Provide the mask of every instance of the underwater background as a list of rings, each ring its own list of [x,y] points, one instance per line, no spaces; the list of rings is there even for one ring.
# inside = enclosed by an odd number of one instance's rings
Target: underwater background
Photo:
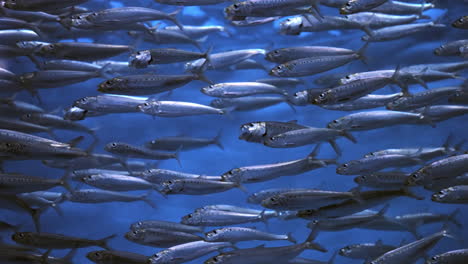
[[[180,152],[180,166],[176,160],[153,161],[145,160],[148,168],[161,168],[203,175],[219,175],[238,167],[287,161],[306,157],[313,149],[314,145],[292,148],[269,148],[261,144],[255,144],[238,139],[241,124],[257,121],[285,121],[296,120],[300,124],[316,127],[325,127],[329,122],[352,112],[327,110],[313,105],[291,107],[286,102],[268,108],[243,112],[234,111],[228,115],[211,115],[171,118],[153,117],[139,113],[110,114],[77,121],[90,128],[95,128],[98,141],[94,153],[106,153],[103,146],[112,141],[124,142],[141,146],[154,138],[179,135],[209,138],[215,137],[221,130],[223,150],[215,145]],[[133,243],[123,238],[131,224],[141,220],[162,220],[179,222],[183,216],[202,206],[214,204],[227,204],[263,210],[261,206],[247,203],[248,195],[261,190],[272,188],[316,188],[328,190],[346,191],[356,187],[353,177],[337,174],[333,165],[294,176],[286,176],[263,182],[245,184],[248,194],[236,188],[220,193],[201,195],[170,195],[166,198],[153,191],[150,196],[157,208],[152,208],[143,202],[91,204],[64,202],[60,205],[64,216],[60,216],[53,210],[47,210],[40,218],[42,231],[86,238],[98,239],[114,234],[118,236],[109,242],[111,249],[129,251],[149,256],[163,249]],[[218,25],[226,27],[229,33],[222,32],[208,35],[200,44],[203,50],[213,48],[213,53],[241,49],[274,49],[293,46],[310,45],[332,46],[358,50],[365,43],[360,39],[365,33],[359,30],[336,30],[303,33],[299,35],[284,35],[279,33],[279,23],[287,18],[282,18],[270,23],[244,27],[232,26],[222,12],[231,2],[216,5],[184,7],[177,17],[183,25]],[[319,87],[314,82],[318,77],[332,73],[351,73],[383,69],[394,69],[398,66],[459,61],[460,58],[434,56],[433,50],[446,42],[466,38],[467,30],[458,30],[449,26],[445,28],[435,28],[397,40],[370,43],[366,51],[367,65],[358,60],[331,71],[303,78],[303,83],[290,92]],[[370,152],[381,149],[411,147],[440,147],[450,134],[456,142],[467,140],[468,116],[461,116],[437,123],[435,128],[430,125],[402,125],[352,133],[357,140],[355,144],[343,138],[336,140],[342,151],[338,163],[358,159]],[[367,230],[358,228],[339,232],[322,232],[315,241],[327,248],[328,253],[306,250],[299,256],[327,262],[335,251],[349,244],[372,242],[382,239],[385,244],[398,245],[403,241],[411,242],[415,239],[409,232]],[[391,200],[387,216],[421,212],[428,212],[449,214],[460,207],[457,219],[464,227],[449,226],[462,239],[468,238],[466,205],[434,203],[430,199],[431,192],[415,187],[414,192],[426,198],[419,200],[402,197]],[[104,79],[94,79],[80,83],[58,88],[39,90],[42,106],[46,111],[60,115],[79,98],[98,95],[97,87]],[[263,54],[252,57],[266,69],[228,70],[208,70],[205,74],[213,83],[251,81],[268,77],[268,70],[276,65],[264,59]],[[285,220],[273,218],[266,224],[261,222],[240,225],[279,234],[291,232],[298,241],[304,241],[310,232],[306,225],[309,221],[304,219]],[[5,161],[4,171],[51,178],[61,178],[65,170],[48,168],[39,161]],[[462,0],[440,0],[435,2],[436,8],[423,12],[433,19],[443,16],[441,23],[448,24],[467,13],[468,3]],[[187,101],[208,105],[213,98],[199,92],[207,83],[194,81],[174,91],[164,99],[176,101]],[[92,10],[126,6],[138,6],[154,8],[169,13],[180,7],[162,4],[152,1],[113,1],[92,0],[80,5]],[[111,31],[91,34],[85,38],[80,37],[76,41],[115,44],[132,44],[136,41],[124,31]],[[0,209],[0,220],[21,225],[20,231],[34,231],[34,226],[27,214]],[[0,60],[1,66],[17,74],[35,71],[35,67],[26,57]],[[444,239],[427,254],[432,255],[468,246],[466,241]],[[184,63],[156,65],[142,71],[160,74],[183,74]],[[189,45],[167,44],[159,45],[138,41],[136,49],[141,50],[160,47],[169,47],[197,51],[195,47]],[[256,242],[239,242],[240,249],[264,244],[271,246],[289,245],[288,241]],[[338,156],[326,142],[321,147],[317,157],[333,159]],[[86,257],[86,253],[99,248],[84,248],[78,250],[74,263],[92,263]],[[429,88],[459,85],[464,81],[455,79],[428,83]],[[419,234],[426,235],[442,230],[442,222],[425,226],[419,229]],[[56,131],[58,140],[65,142],[80,134],[75,132]],[[15,98],[33,104],[38,102],[24,91]],[[386,86],[375,94],[389,94],[399,91],[398,87]],[[323,15],[339,15],[337,9],[320,6]],[[363,262],[338,256],[334,263],[359,263]],[[188,263],[201,263],[218,253],[213,253]],[[411,85],[410,92],[414,93],[425,90],[421,85]],[[130,56],[126,53],[111,59],[126,62]],[[5,241],[10,241],[11,232],[3,231],[0,236]],[[66,254],[65,250],[54,250],[53,255],[62,256]],[[87,136],[82,145],[87,146],[93,139]],[[419,166],[401,169],[407,172],[415,171]],[[73,182],[75,188],[86,188],[81,184]],[[50,190],[61,192],[66,190],[58,187]],[[61,43],[75,40],[60,38]],[[158,21],[162,26],[172,24]],[[383,205],[370,209],[379,210]],[[466,69],[460,76],[466,76]],[[128,193],[142,194],[136,191]]]

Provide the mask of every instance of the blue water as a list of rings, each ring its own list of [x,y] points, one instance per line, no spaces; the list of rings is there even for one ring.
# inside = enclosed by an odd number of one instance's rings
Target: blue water
[[[219,175],[235,167],[281,162],[303,158],[312,151],[313,146],[287,149],[275,149],[243,141],[238,139],[240,125],[252,121],[274,120],[279,121],[297,120],[301,124],[322,128],[330,121],[347,114],[347,112],[325,110],[315,106],[297,107],[296,113],[285,103],[265,109],[247,112],[236,112],[228,116],[198,116],[175,118],[154,118],[140,113],[130,114],[112,114],[101,117],[89,118],[79,123],[98,129],[99,143],[96,148],[96,153],[106,153],[102,147],[110,141],[120,141],[140,145],[154,138],[166,136],[185,135],[200,137],[214,137],[221,129],[224,151],[214,146],[183,152],[181,156],[182,167],[174,160],[159,162],[159,168],[209,175]],[[162,249],[143,246],[127,241],[123,236],[129,229],[131,223],[141,220],[157,219],[177,222],[185,215],[202,206],[212,204],[229,204],[262,209],[246,203],[247,194],[236,188],[223,193],[200,196],[174,195],[165,199],[155,192],[150,196],[157,205],[155,210],[143,202],[96,204],[82,204],[66,202],[61,205],[65,215],[61,217],[50,209],[41,217],[42,231],[96,239],[113,234],[119,235],[109,243],[113,249],[134,252],[150,256]],[[262,48],[269,49],[302,45],[325,45],[356,49],[364,45],[360,38],[364,33],[358,30],[309,33],[298,36],[279,35],[278,22],[257,26],[238,28],[231,26],[223,16],[223,10],[229,3],[212,6],[186,7],[178,17],[184,25],[225,25],[233,34],[233,38],[212,33],[202,45],[205,50],[212,46],[215,52],[251,48]],[[343,152],[340,162],[357,159],[369,152],[386,148],[440,146],[451,132],[457,141],[466,139],[468,116],[463,116],[439,123],[437,127],[406,125],[353,133],[359,143],[355,144],[341,138],[337,141]],[[332,72],[355,72],[394,68],[398,65],[458,61],[456,57],[437,57],[432,54],[433,49],[448,41],[460,39],[467,36],[465,31],[448,28],[440,30],[435,30],[391,42],[371,43],[366,54],[370,61],[367,66],[357,60]],[[353,177],[336,174],[334,165],[296,176],[279,178],[266,182],[245,185],[250,194],[263,189],[277,187],[305,187],[344,191],[354,188]],[[412,234],[401,232],[387,232],[356,229],[340,232],[322,232],[316,241],[328,248],[328,253],[306,251],[300,256],[327,261],[334,251],[349,244],[372,242],[382,239],[387,244],[399,245],[402,240],[413,241]],[[76,99],[100,94],[95,90],[102,79],[94,79],[83,83],[55,89],[45,89],[40,91],[44,107],[49,111],[69,107]],[[430,201],[431,192],[415,189],[426,198],[423,202],[403,197],[392,200],[388,215],[396,215],[419,212],[450,213],[458,207],[463,209],[457,219],[465,225],[468,215],[466,206],[439,204]],[[306,220],[283,221],[273,218],[266,227],[263,223],[243,225],[280,234],[290,232],[301,242],[309,233]],[[55,178],[61,177],[65,172],[43,166],[40,161],[6,162],[5,171]],[[210,71],[205,74],[214,82],[251,81],[269,76],[262,70],[239,70],[235,71]],[[190,101],[207,105],[213,99],[200,93],[199,89],[206,86],[204,82],[195,81],[171,93],[170,100]],[[161,5],[150,1],[101,1],[93,0],[83,6],[96,10],[122,6],[138,6],[151,7],[167,12],[173,12],[177,7]],[[467,12],[468,8],[466,1],[454,1],[442,0],[437,2],[438,9],[449,9],[444,21],[447,25]],[[122,32],[96,34],[93,40],[99,43],[126,44],[134,41]],[[28,215],[1,211],[0,219],[13,223],[21,223],[23,231],[33,231],[33,226]],[[443,239],[428,255],[439,253],[468,246],[466,243]],[[33,66],[25,57],[9,61],[9,67],[17,73],[35,71]],[[183,64],[157,66],[156,72],[162,74],[183,72]],[[75,263],[91,263],[84,255],[99,248],[78,249]],[[324,144],[319,153],[319,158],[335,158],[335,153],[329,145]],[[420,229],[420,233],[426,235],[441,230],[441,224],[433,224]],[[428,84],[432,88],[459,84],[460,80],[447,80]],[[74,137],[77,133],[60,131],[56,133],[63,142]],[[319,75],[305,78],[306,86],[299,86],[297,90],[315,87],[312,81]],[[468,228],[452,229],[463,238],[468,238]],[[238,245],[242,248],[257,246],[264,242],[243,242]],[[362,263],[347,258],[337,257],[336,263]],[[257,56],[253,58],[270,68],[275,65]],[[288,245],[288,241],[266,242],[267,246]],[[142,43],[138,50],[159,47],[153,44]],[[196,50],[187,45],[160,45],[166,47],[173,47]],[[337,14],[337,10],[321,7],[324,14]],[[434,10],[426,13],[434,17],[442,14],[443,10]],[[18,99],[33,102],[28,94],[20,94]],[[189,263],[201,263],[215,254],[212,254]],[[126,61],[129,54],[125,54],[112,59]],[[393,93],[392,88],[383,88],[379,93]],[[411,91],[423,91],[419,85],[413,85]],[[54,251],[53,255],[64,255],[67,251]],[[0,234],[3,239],[8,239],[9,233]],[[411,172],[419,167],[407,168]],[[52,190],[63,191],[60,187]],[[89,137],[84,145],[90,142]]]

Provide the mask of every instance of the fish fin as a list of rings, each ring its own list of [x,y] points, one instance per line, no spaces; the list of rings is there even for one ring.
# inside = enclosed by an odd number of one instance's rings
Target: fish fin
[[[370,42],[366,42],[356,53],[357,54],[359,59],[362,61],[363,61],[364,64],[368,65],[368,59],[365,55],[365,53],[368,47]]]
[[[40,258],[41,260],[40,262],[44,264],[50,263],[48,261],[50,253],[51,253],[52,249],[48,249],[47,251],[42,254]]]
[[[320,149],[321,143],[317,143],[312,152],[308,154],[307,158],[315,158],[317,155]]]
[[[222,144],[220,140],[222,135],[223,130],[221,129],[220,129],[217,134],[213,140],[213,144],[214,144],[220,148],[222,150],[224,150],[224,146]]]
[[[449,215],[447,220],[451,222],[457,226],[458,228],[462,228],[462,224],[456,219],[457,216],[460,211],[460,209],[458,208],[455,210]]]
[[[357,143],[357,140],[356,139],[352,134],[345,130],[342,130],[341,132],[343,136],[350,140],[351,142],[356,143]]]
[[[247,194],[248,192],[247,188],[244,187],[246,186],[244,186],[239,182],[235,182],[236,187],[238,188],[243,192]]]
[[[203,54],[203,56],[205,59],[207,63],[211,63],[211,54],[213,50],[213,46],[210,46],[207,51]]]
[[[110,67],[112,66],[111,63],[108,63],[106,64],[97,71],[98,76],[100,76],[105,79],[110,79],[114,77],[110,74],[108,74]]]
[[[111,250],[111,249],[108,245],[109,240],[113,239],[113,238],[117,237],[117,234],[112,234],[114,235],[111,235],[107,237],[101,239],[97,241],[99,246],[107,250]]]
[[[310,7],[307,11],[319,21],[323,21],[323,15],[322,15],[316,0],[311,0],[311,9]],[[307,17],[305,18],[310,22],[311,22]]]
[[[182,32],[184,31],[184,27],[183,26],[178,20],[176,17],[183,9],[183,7],[179,8],[175,11],[168,14],[170,18],[171,21],[176,25],[177,25]]]
[[[295,244],[297,244],[297,240],[292,236],[292,232],[289,232],[287,235],[287,240]]]
[[[179,165],[179,167],[183,167],[182,166],[180,158],[180,154],[182,149],[183,149],[183,145],[179,147],[174,154],[175,154],[174,158],[175,158]]]
[[[140,196],[140,199],[144,202],[146,203],[153,208],[156,208],[156,204],[153,203],[153,201],[149,199],[149,194],[150,196],[151,192],[150,190],[149,192]]]
[[[391,206],[388,204],[387,204],[375,215],[379,217],[384,217],[386,212],[389,210],[387,209]]]
[[[338,156],[341,156],[342,154],[342,153],[339,147],[335,141],[334,140],[330,140],[328,141],[329,143],[332,147]]]
[[[286,123],[297,124],[298,120],[289,120],[291,121],[287,121]]]
[[[305,243],[306,250],[307,249],[312,250],[316,250],[322,252],[328,252],[328,250],[322,246],[322,245],[318,243],[310,242],[309,241]]]
[[[358,187],[354,187],[348,191],[352,193],[352,199],[361,204],[363,204],[365,202],[362,198],[361,193],[361,186],[356,186]]]
[[[77,248],[73,248],[75,249],[72,249],[60,260],[64,261],[61,263],[72,263],[73,258],[75,257],[78,250]]]
[[[70,184],[70,172],[67,170],[64,175],[60,180],[60,182],[59,182],[61,186],[62,186],[70,192],[74,191],[73,190]]]
[[[70,145],[72,147],[76,147],[80,142],[84,140],[84,136],[80,136],[76,137],[67,142],[66,143]]]

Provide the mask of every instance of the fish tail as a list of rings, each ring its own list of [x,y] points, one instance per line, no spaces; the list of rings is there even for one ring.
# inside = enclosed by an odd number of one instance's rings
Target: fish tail
[[[357,143],[357,141],[355,137],[347,131],[346,130],[342,130],[341,132],[343,136],[347,138],[349,140],[354,143]]]
[[[460,209],[458,208],[455,210],[449,215],[448,220],[449,221],[456,225],[459,229],[460,227],[461,229],[462,225],[456,218],[458,214],[460,211]]]
[[[99,76],[105,79],[111,79],[113,76],[109,74],[111,65],[111,63],[107,63],[97,71],[98,76]]]
[[[245,186],[242,185],[240,181],[236,181],[238,182],[235,182],[235,186],[245,193],[248,193],[247,187],[246,189]]]
[[[176,151],[174,154],[174,160],[175,158],[178,163],[181,168],[182,166],[180,158],[180,153],[183,148],[183,146],[180,146]]]
[[[217,134],[213,140],[213,144],[214,144],[220,148],[222,150],[224,150],[224,146],[222,144],[220,140],[222,135],[222,129],[220,129]]]
[[[368,47],[370,42],[366,42],[357,52],[358,57],[362,62],[363,60],[363,63],[367,65],[368,63],[368,59],[365,54],[366,51]]]
[[[181,31],[184,31],[184,27],[183,26],[178,20],[176,17],[183,9],[183,7],[182,7],[180,8],[179,8],[175,11],[168,14],[170,18],[171,21],[178,26]]]
[[[389,210],[387,209],[391,206],[388,204],[387,204],[375,215],[379,217],[384,217],[386,212]]]
[[[207,51],[203,54],[203,56],[205,59],[207,63],[211,63],[211,55],[213,48],[213,46],[212,46],[210,47],[209,47]]]
[[[289,232],[287,235],[287,240],[295,244],[297,244],[297,240],[293,237],[292,232]]]
[[[70,184],[70,175],[69,171],[66,171],[63,177],[62,177],[60,181],[60,185],[62,186],[70,192],[73,192],[73,190]]]
[[[98,246],[99,246],[107,250],[112,250],[109,246],[108,244],[109,240],[113,239],[113,238],[117,237],[117,234],[112,234],[114,235],[111,235],[107,237],[101,239],[96,242],[98,242]]]
[[[156,204],[151,200],[149,198],[150,193],[151,195],[151,191],[149,191],[149,192],[145,194],[140,197],[141,200],[146,203],[153,208],[156,208]]]
[[[328,141],[329,143],[332,147],[338,156],[341,156],[342,155],[342,151],[341,150],[337,144],[334,140],[330,140]]]
[[[312,242],[307,241],[306,243],[305,241],[305,248],[310,250],[314,250],[322,252],[328,252],[328,250],[322,246],[322,245],[318,243]]]
[[[320,149],[321,144],[320,143],[316,144],[316,145],[310,154],[309,153],[307,157],[310,158],[315,158],[317,156]]]

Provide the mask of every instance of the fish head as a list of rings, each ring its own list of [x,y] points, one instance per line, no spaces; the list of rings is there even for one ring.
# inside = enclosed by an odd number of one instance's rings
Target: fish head
[[[368,175],[362,175],[358,176],[354,178],[354,182],[360,185],[363,184],[364,184],[370,180],[370,176]]]
[[[222,85],[220,84],[214,84],[212,85],[211,85],[204,87],[200,89],[201,92],[207,95],[214,96],[218,96],[223,94],[218,92],[221,88],[222,90]]]
[[[281,61],[287,58],[284,58],[284,54],[281,51],[281,49],[277,49],[269,52],[265,55],[265,59],[272,62]]]
[[[289,72],[288,64],[286,62],[285,64],[281,64],[275,67],[270,70],[269,75],[278,77],[282,77],[287,76],[287,75]]]
[[[245,16],[249,14],[251,9],[251,5],[248,1],[246,2],[237,2],[225,8],[224,10],[226,17],[230,18],[237,17],[241,17]]]
[[[230,170],[222,175],[221,176],[223,181],[230,182],[242,182],[242,177],[244,172],[245,171],[240,168],[237,168]]]
[[[352,251],[352,246],[348,246],[341,248],[338,252],[339,255],[342,256],[346,256],[344,257],[351,255]]]
[[[294,105],[303,106],[308,104],[309,102],[309,95],[307,90],[302,90],[304,91],[299,91],[294,93],[293,96],[290,97],[290,102]]]
[[[150,65],[152,61],[152,57],[150,52],[149,50],[145,50],[143,51],[139,51],[132,54],[131,55],[129,59],[129,64],[130,66],[138,69],[141,68],[145,68],[149,65]]]
[[[182,192],[184,188],[184,185],[183,181],[177,180],[170,180],[163,182],[161,185],[160,192],[165,194],[176,193]]]
[[[239,139],[241,139],[250,142],[261,142],[263,137],[267,134],[266,126],[266,122],[251,122],[253,123],[249,123],[243,124],[240,128],[240,132]]]
[[[161,104],[157,101],[148,101],[146,102],[141,104],[137,106],[137,109],[142,112],[148,114],[153,115],[151,114],[156,114],[160,113],[160,106]]]
[[[104,148],[107,152],[113,153],[115,154],[126,153],[130,147],[127,144],[118,142],[111,142],[107,144],[106,144]]]
[[[284,204],[287,202],[287,198],[281,195],[274,195],[276,196],[272,196],[262,201],[261,204],[263,207],[271,209],[275,209],[276,207]]]
[[[34,234],[30,232],[17,232],[12,235],[11,239],[16,242],[20,244],[27,244],[29,245],[34,243]]]
[[[317,215],[317,210],[307,209],[309,210],[301,210],[296,213],[296,216],[301,218],[305,218],[306,219],[311,218]]]
[[[317,96],[311,100],[311,103],[317,105],[325,104],[330,103],[331,103],[333,96],[333,92],[332,88],[321,93]]]
[[[37,121],[39,117],[37,114],[31,113],[27,113],[29,114],[25,114],[20,117],[20,120],[27,122],[34,123],[34,121]]]
[[[265,138],[263,143],[265,146],[280,147],[288,146],[291,143],[288,141],[288,137],[285,133],[281,134],[275,135],[268,137]]]
[[[298,17],[288,18],[280,23],[280,33],[284,35],[299,35],[302,31],[303,25],[303,21],[302,17]]]
[[[348,127],[349,120],[347,118],[343,117],[341,118],[339,118],[332,121],[327,124],[327,128],[331,129],[335,129],[340,130],[344,129]]]
[[[85,108],[85,107],[95,103],[97,103],[97,97],[90,96],[88,97],[84,97],[75,101],[73,104],[73,106]]]
[[[356,169],[359,169],[359,162],[357,161],[350,161],[350,162],[339,165],[336,169],[336,173],[338,174],[347,175],[355,172]]]
[[[91,184],[96,181],[99,177],[99,175],[86,175],[84,176],[79,178],[80,181],[85,182],[83,183]]]
[[[446,262],[443,261],[442,256],[438,255],[436,255],[426,260],[425,264],[431,264],[444,263],[448,263],[448,261]]]
[[[256,193],[252,193],[254,194],[249,195],[247,199],[247,202],[253,204],[257,204],[258,196],[258,194]]]
[[[436,193],[431,196],[431,200],[437,202],[442,202],[446,201],[455,200],[457,199],[457,194],[455,187],[448,187],[450,188],[443,189]]]
[[[86,116],[87,110],[82,109],[78,107],[73,106],[65,110],[64,117],[62,117],[66,120],[76,121],[83,120]]]
[[[57,44],[49,44],[47,45],[43,45],[38,49],[38,53],[42,55],[43,56],[53,56],[57,54],[58,52],[58,48]]]
[[[199,60],[192,61],[185,63],[184,68],[186,72],[197,73],[202,72],[203,69],[202,68],[204,65],[205,59],[201,58],[203,59],[197,59]]]
[[[141,229],[137,230],[128,231],[124,236],[127,240],[132,241],[139,241],[143,240],[144,236],[144,230],[139,230]]]
[[[412,173],[406,180],[405,184],[408,186],[415,186],[423,184],[426,174],[424,168],[422,168]]]
[[[98,85],[98,89],[96,89],[100,92],[106,93],[110,93],[118,91],[121,89],[126,87],[126,85],[127,81],[124,79],[116,77],[117,78],[110,79],[103,82]]]
[[[201,222],[202,218],[201,214],[194,212],[195,213],[191,213],[182,217],[181,222],[182,224],[191,225],[196,225]]]
[[[205,241],[210,242],[216,242],[218,240],[222,233],[222,230],[218,229],[216,229],[209,232],[205,233]]]
[[[434,50],[434,54],[439,56],[443,56],[443,53],[444,55],[446,49],[445,45],[441,45],[441,46],[435,49]]]
[[[204,264],[215,264],[224,263],[222,262],[228,263],[229,259],[229,254],[222,254],[215,256],[205,261]]]
[[[468,16],[464,16],[458,19],[454,22],[452,24],[453,27],[457,28],[461,28],[466,27],[466,25],[468,22]]]
[[[358,12],[361,7],[360,1],[354,0],[350,0],[340,8],[340,14],[344,15],[351,14]]]
[[[172,256],[171,251],[170,251],[166,249],[155,254],[150,257],[147,262],[149,264],[165,264],[178,263],[173,261],[173,257]]]
[[[107,260],[111,260],[111,256],[107,252],[107,251],[102,250],[104,251],[94,251],[87,253],[86,257],[90,260],[94,262],[102,262]]]
[[[342,84],[342,85],[346,84],[359,80],[360,78],[359,74],[350,74],[340,79],[340,84]]]

